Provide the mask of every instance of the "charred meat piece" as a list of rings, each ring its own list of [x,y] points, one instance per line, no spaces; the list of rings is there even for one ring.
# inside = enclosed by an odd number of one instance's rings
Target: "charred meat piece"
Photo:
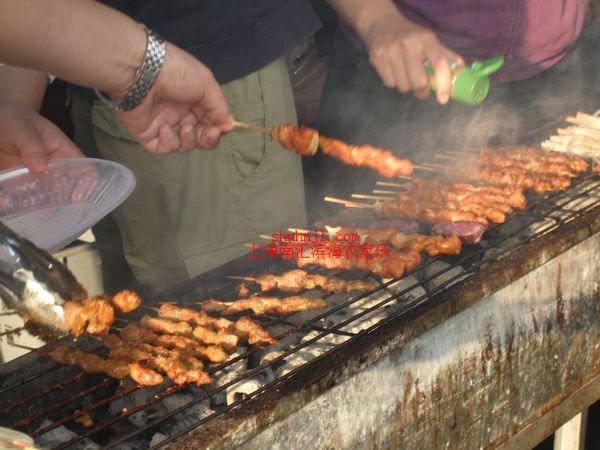
[[[205,311],[226,314],[234,314],[252,310],[255,315],[272,314],[278,314],[282,315],[311,310],[321,309],[325,307],[325,303],[322,299],[297,296],[282,299],[275,297],[259,297],[257,296],[230,302],[214,300],[207,300],[200,303],[200,307]]]

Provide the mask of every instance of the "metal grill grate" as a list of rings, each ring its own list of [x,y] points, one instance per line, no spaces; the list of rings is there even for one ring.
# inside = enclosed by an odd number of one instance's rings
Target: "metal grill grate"
[[[569,190],[530,202],[527,210],[488,230],[482,244],[468,248],[458,257],[432,258],[400,280],[392,280],[379,286],[376,290],[358,295],[329,295],[328,300],[330,307],[323,312],[302,313],[279,318],[268,317],[260,319],[279,342],[268,349],[248,348],[224,363],[208,368],[215,381],[211,386],[202,388],[169,386],[160,390],[132,385],[120,385],[117,381],[98,375],[84,374],[77,369],[56,364],[48,359],[29,355],[26,363],[5,368],[0,386],[0,425],[25,431],[38,440],[47,442],[49,435],[52,448],[78,448],[93,442],[104,449],[127,445],[135,447],[141,442],[153,449],[165,446],[211,420],[231,411],[292,377],[300,370],[328,356],[333,351],[352,344],[356,339],[372,332],[415,308],[449,286],[472,276],[487,264],[503,258],[523,245],[600,206],[600,179],[589,173],[576,179]],[[233,392],[244,383],[251,383],[251,388],[242,395],[223,401],[223,396]],[[95,423],[88,428],[75,424],[74,419],[90,414]],[[88,348],[97,348],[96,341],[81,339],[76,345]],[[66,433],[61,440],[52,434]],[[185,305],[185,297],[179,304]]]

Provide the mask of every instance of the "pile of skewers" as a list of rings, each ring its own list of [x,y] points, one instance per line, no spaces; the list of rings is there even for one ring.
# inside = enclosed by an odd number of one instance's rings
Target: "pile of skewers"
[[[211,383],[211,379],[204,370],[205,364],[216,364],[224,362],[243,340],[252,345],[267,345],[276,342],[266,330],[247,316],[242,316],[235,320],[208,315],[205,311],[217,311],[226,316],[251,309],[256,316],[268,313],[283,314],[325,307],[321,299],[298,297],[283,299],[272,297],[255,297],[232,302],[209,301],[202,303],[202,311],[179,307],[171,303],[165,303],[153,310],[158,316],[146,315],[137,323],[131,322],[121,329],[112,326],[112,330],[118,330],[118,334],[107,332],[114,320],[114,313],[111,317],[103,311],[110,308],[111,299],[96,297],[77,306],[85,312],[84,316],[90,318],[93,312],[101,311],[93,321],[94,327],[81,328],[80,323],[69,318],[68,323],[75,335],[90,333],[108,349],[108,354],[84,351],[74,347],[60,346],[51,352],[50,356],[60,363],[80,366],[85,372],[102,373],[120,379],[129,376],[141,385],[154,385],[162,383],[165,375],[176,384],[194,383],[198,385]],[[115,296],[120,299],[127,298],[127,312],[131,311],[140,305],[139,296],[131,291],[124,291]],[[87,305],[95,304],[95,309]]]
[[[437,164],[425,164],[414,168],[445,175],[440,180],[412,178],[406,183],[377,182],[381,186],[399,188],[398,192],[375,190],[376,196],[356,194],[352,197],[378,200],[373,205],[328,197],[324,200],[340,203],[350,207],[372,208],[379,217],[388,218],[408,217],[430,225],[449,223],[477,223],[486,228],[492,223],[503,223],[515,209],[524,209],[526,205],[525,192],[530,191],[537,194],[568,189],[572,179],[588,169],[588,163],[581,157],[543,151],[527,147],[494,150],[483,149],[478,152],[452,152],[436,156],[454,161],[448,166]],[[458,177],[469,182],[461,182]]]
[[[68,302],[65,306],[65,319],[74,336],[91,333],[106,347],[107,353],[99,354],[65,346],[58,347],[49,355],[61,363],[80,366],[85,372],[100,372],[119,379],[129,376],[141,385],[156,385],[168,378],[177,385],[192,383],[199,385],[212,383],[204,365],[222,363],[244,341],[251,345],[268,345],[275,342],[267,330],[244,314],[251,311],[254,316],[290,314],[326,308],[324,298],[304,296],[303,292],[311,290],[334,293],[372,291],[380,285],[376,281],[343,279],[308,273],[304,268],[313,264],[327,269],[362,270],[380,278],[400,278],[420,265],[423,253],[430,257],[459,254],[464,243],[477,243],[490,224],[504,223],[507,216],[527,206],[526,191],[540,194],[569,188],[572,179],[588,169],[588,163],[579,156],[520,147],[500,150],[483,149],[477,152],[449,152],[438,157],[452,161],[451,165],[427,164],[415,168],[446,175],[440,180],[413,178],[404,183],[380,181],[388,190],[373,190],[374,195],[354,194],[353,198],[372,199],[374,204],[331,198],[325,199],[350,207],[371,209],[378,218],[410,220],[431,226],[431,235],[418,234],[419,225],[407,232],[395,226],[379,227],[324,227],[331,240],[339,233],[359,235],[361,244],[387,244],[391,247],[385,254],[369,258],[352,258],[346,255],[323,257],[315,252],[313,245],[306,245],[305,252],[292,257],[298,268],[278,275],[267,274],[259,277],[230,277],[244,282],[238,286],[239,299],[232,301],[210,299],[198,303],[199,310],[183,308],[171,303],[164,303],[136,323],[130,322],[121,329],[114,327],[115,310],[127,313],[140,307],[141,299],[132,291],[123,291],[112,297],[93,297],[80,303]],[[286,148],[311,156],[318,148],[350,165],[370,167],[386,177],[411,175],[413,167],[410,161],[395,157],[390,151],[367,146],[353,146],[322,136],[314,129],[284,124],[273,130],[257,130],[268,133]],[[600,119],[581,118],[578,113],[576,119],[590,127],[600,140]],[[261,292],[250,297],[248,283],[256,284]],[[292,296],[279,298],[272,292],[278,292]],[[236,320],[222,316],[237,316]],[[309,233],[306,229],[294,232]]]
[[[571,125],[567,127],[557,129],[557,133],[541,143],[542,148],[554,152],[558,152],[593,159],[595,163],[594,171],[600,172],[600,110],[591,115],[579,112],[575,116],[567,117],[566,120]]]

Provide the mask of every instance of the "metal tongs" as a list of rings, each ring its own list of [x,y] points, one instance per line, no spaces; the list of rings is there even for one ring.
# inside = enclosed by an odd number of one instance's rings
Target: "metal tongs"
[[[5,225],[0,222],[0,295],[6,306],[15,310],[24,320],[29,331],[43,338],[61,337],[69,333],[64,315],[63,304],[67,301],[81,301],[87,297],[86,291],[67,268],[45,251],[40,249],[30,242],[20,237]]]

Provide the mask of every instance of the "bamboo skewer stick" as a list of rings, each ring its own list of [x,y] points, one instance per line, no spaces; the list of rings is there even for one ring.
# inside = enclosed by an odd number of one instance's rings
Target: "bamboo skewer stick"
[[[250,282],[254,282],[258,279],[254,277],[238,276],[228,276],[225,278],[227,278],[240,281]]]
[[[447,166],[439,164],[433,163],[423,163],[423,165],[429,167],[442,169],[446,170]]]
[[[378,181],[375,183],[379,186],[392,187],[398,187],[402,188],[406,186],[406,184],[400,183],[391,182],[383,181]]]
[[[443,171],[439,168],[436,168],[423,165],[414,165],[413,163],[413,168],[416,169],[426,171],[440,172]]]
[[[235,120],[232,123],[232,124],[234,128],[243,129],[249,131],[263,133],[267,133],[267,134],[271,132],[269,129],[255,125]]]
[[[13,342],[9,342],[9,345],[31,351],[36,351],[39,349],[37,348],[36,348],[20,344],[18,344]]]
[[[312,231],[308,230],[299,228],[288,228],[287,230],[291,232],[296,232],[302,234],[308,234]]]
[[[341,204],[345,206],[345,207],[356,208],[374,208],[374,205],[366,203],[356,202],[351,201],[332,197],[324,197],[324,200],[328,202]]]
[[[25,327],[20,327],[12,330],[8,330],[4,332],[0,333],[0,336],[3,336],[12,334],[17,333],[17,334],[25,330]]]
[[[458,156],[454,156],[441,154],[434,154],[433,156],[439,159],[457,160],[460,158]]]
[[[394,196],[398,194],[398,191],[382,190],[375,189],[371,191],[374,193],[372,194],[387,194],[394,195]]]
[[[399,175],[397,178],[401,179],[410,180],[413,178],[410,176],[405,176]]]
[[[351,194],[352,199],[353,198],[362,199],[379,200],[383,200],[383,201],[392,199],[395,197],[391,196],[381,196],[362,194]]]

